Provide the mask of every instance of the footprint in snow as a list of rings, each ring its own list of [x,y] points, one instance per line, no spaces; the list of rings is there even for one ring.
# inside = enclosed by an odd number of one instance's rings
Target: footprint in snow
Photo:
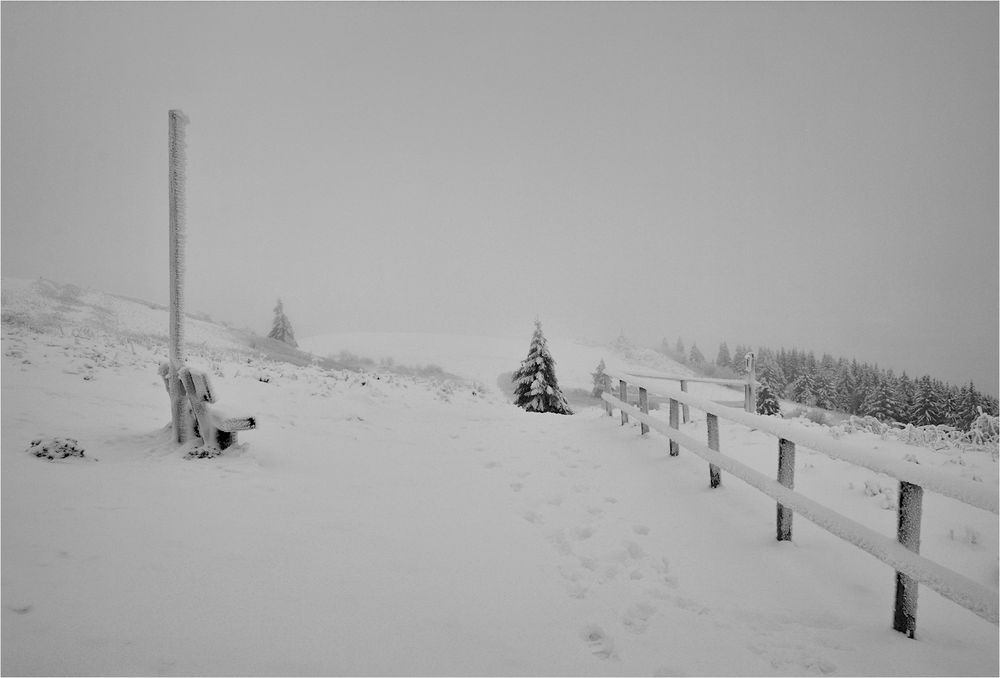
[[[626,552],[631,559],[638,560],[645,558],[646,554],[642,547],[634,542],[626,542],[625,544]]]
[[[580,635],[588,646],[592,654],[601,659],[609,659],[616,658],[613,639],[607,636],[601,627],[594,625],[589,625],[582,629]]]
[[[649,618],[656,612],[656,608],[646,603],[638,603],[631,606],[626,612],[622,619],[622,623],[627,631],[638,634],[643,633],[647,630]]]

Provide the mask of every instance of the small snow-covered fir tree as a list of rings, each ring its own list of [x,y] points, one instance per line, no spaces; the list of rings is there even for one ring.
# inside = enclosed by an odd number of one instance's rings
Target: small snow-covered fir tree
[[[771,416],[780,415],[780,404],[771,382],[763,379],[757,389],[756,414]]]
[[[692,345],[689,357],[689,361],[691,364],[698,365],[705,363],[705,359],[704,356],[698,348],[696,343]]]
[[[607,381],[607,376],[605,372],[606,365],[602,358],[594,373],[592,373],[594,387],[591,396],[599,398],[606,389]]]
[[[268,337],[288,344],[294,347],[298,347],[290,322],[284,312],[282,302],[279,298],[274,309],[275,316],[271,331],[269,332]]]
[[[757,377],[759,382],[756,398],[756,413],[764,415],[780,415],[780,404],[778,398],[778,382],[781,368],[770,354],[764,353],[759,362],[759,369]]]
[[[514,394],[514,404],[528,411],[573,414],[559,387],[554,368],[555,362],[548,350],[546,341],[543,334],[540,321],[536,320],[536,326],[527,357],[511,378],[515,385]]]

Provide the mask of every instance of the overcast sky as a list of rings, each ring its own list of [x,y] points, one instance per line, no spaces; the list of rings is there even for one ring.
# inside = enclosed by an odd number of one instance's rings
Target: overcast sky
[[[4,3],[2,7],[2,264],[4,277],[43,277],[165,303],[168,298],[167,111],[179,107],[189,116],[187,308],[267,332],[279,295],[299,336],[352,330],[421,331],[524,337],[526,350],[536,315],[548,331],[585,339],[610,340],[622,330],[639,343],[683,340],[713,358],[720,341],[825,352],[998,392],[998,3],[434,3]]]

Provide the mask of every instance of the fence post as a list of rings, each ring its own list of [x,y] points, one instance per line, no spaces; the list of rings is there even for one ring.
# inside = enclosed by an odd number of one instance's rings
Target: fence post
[[[639,408],[644,414],[648,414],[649,410],[648,405],[648,394],[646,388],[642,387],[639,387]],[[642,436],[649,432],[649,426],[644,421],[640,421],[640,430]]]
[[[718,420],[717,416],[711,413],[706,413],[708,443],[708,447],[715,451],[719,451],[719,437]],[[715,464],[710,464],[710,488],[716,488],[721,484],[720,469]]]
[[[687,424],[690,420],[689,411],[689,407],[686,403],[682,405],[683,411],[683,423]],[[687,380],[681,380],[680,382],[681,392],[688,392],[687,385]]]
[[[619,379],[619,397],[622,402],[626,404],[628,403],[627,396],[627,383],[623,380]],[[628,421],[628,416],[625,410],[621,408],[621,425],[624,426]]]
[[[789,489],[794,489],[795,442],[784,439],[779,439],[778,482]],[[778,501],[777,506],[777,541],[791,541],[792,535],[792,527],[793,511],[785,507]]]
[[[669,402],[669,424],[671,428],[676,429],[678,428],[678,401],[671,398]],[[671,439],[669,443],[670,456],[679,456],[679,445],[675,440]]]
[[[919,553],[923,487],[900,480],[898,518],[898,542],[915,553]],[[893,629],[914,639],[918,593],[918,583],[909,576],[897,571]]]
[[[744,408],[747,413],[756,413],[755,364],[755,354],[752,352],[747,352],[745,356],[745,360],[747,371],[747,382],[745,386],[745,399]]]
[[[604,390],[608,392],[612,392],[611,381],[611,377],[605,373],[604,378]],[[613,408],[610,402],[604,401],[605,406],[608,417],[613,416]]]

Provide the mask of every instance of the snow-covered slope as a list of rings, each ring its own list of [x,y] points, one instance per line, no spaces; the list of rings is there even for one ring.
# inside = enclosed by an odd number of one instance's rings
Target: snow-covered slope
[[[569,417],[529,414],[512,407],[498,390],[475,387],[515,368],[529,344],[476,338],[373,335],[306,346],[334,354],[342,350],[412,365],[434,363],[466,380],[326,369],[320,364],[292,364],[218,325],[188,321],[190,359],[210,370],[221,403],[258,416],[259,429],[241,433],[241,445],[212,460],[187,459],[166,433],[168,401],[155,367],[165,356],[166,310],[90,292],[3,281],[2,388],[2,672],[6,674],[219,675],[997,675],[997,627],[922,589],[915,642],[890,629],[893,573],[887,566],[799,519],[792,544],[774,542],[774,503],[724,474],[722,488],[709,491],[707,467],[691,454],[667,457],[665,439],[620,426],[596,406]],[[922,552],[984,584],[997,587],[997,517],[929,494],[925,504]],[[796,489],[881,532],[894,534],[893,485],[887,478],[799,449]],[[997,486],[997,463],[990,451],[935,451],[898,445],[891,449],[924,465]],[[601,358],[616,367],[612,353],[550,337],[549,342],[566,387],[590,388],[590,373]],[[722,424],[722,450],[758,468],[774,469],[774,441],[763,434]],[[87,457],[57,462],[35,458],[25,452],[33,439],[76,437]],[[693,410],[687,434],[702,437],[705,419]],[[890,443],[862,433],[849,437],[881,449]]]
[[[302,348],[319,355],[336,356],[343,352],[363,356],[378,362],[389,359],[399,363],[413,365],[435,364],[448,372],[489,387],[516,370],[528,351],[531,335],[527,327],[525,337],[519,340],[465,335],[450,335],[415,333],[339,333],[301,339]],[[554,357],[560,386],[565,390],[576,390],[588,393],[593,389],[593,374],[602,359],[608,371],[641,368],[655,368],[662,373],[679,376],[693,376],[690,369],[654,351],[631,348],[623,352],[620,347],[596,346],[546,333],[549,350]],[[735,391],[714,385],[692,384],[691,392],[710,397],[733,399]]]

